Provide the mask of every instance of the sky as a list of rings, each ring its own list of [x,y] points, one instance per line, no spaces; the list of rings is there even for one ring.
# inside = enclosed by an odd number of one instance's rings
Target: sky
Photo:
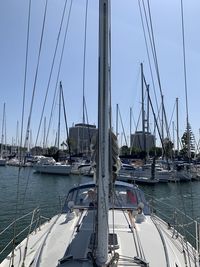
[[[155,105],[154,92],[145,43],[138,2],[137,0],[111,0],[111,77],[112,99],[113,127],[116,128],[116,104],[119,104],[120,111],[124,127],[128,138],[130,130],[130,106],[133,110],[133,116],[132,133],[136,130],[133,122],[138,120],[141,108],[141,97],[140,64],[143,63],[145,77],[150,87],[150,94]],[[73,0],[60,73],[58,81],[62,81],[68,125],[69,127],[76,123],[82,122],[83,80],[85,85],[85,96],[89,123],[97,124],[98,61],[98,0],[88,0],[88,8],[85,63],[85,73],[83,77],[84,40],[86,0]],[[29,0],[0,0],[0,132],[2,127],[3,113],[3,104],[6,103],[6,143],[15,143],[21,129],[25,70],[26,48]],[[161,84],[168,121],[176,121],[176,114],[174,110],[175,100],[179,98],[179,132],[181,137],[186,127],[186,103],[183,64],[183,48],[181,22],[181,0],[170,0],[166,1],[152,0],[150,2],[152,20]],[[30,127],[31,131],[31,143],[35,143],[42,111],[60,26],[65,0],[48,0],[47,11],[39,64],[37,78],[35,83],[36,70],[45,8],[45,0],[34,0],[31,4],[30,29],[29,37],[26,84],[25,89],[25,97],[23,141],[30,111],[32,94],[35,89]],[[188,105],[188,117],[198,143],[200,126],[199,115],[200,92],[199,88],[200,42],[199,28],[200,20],[199,14],[200,2],[196,0],[183,0],[184,15]],[[56,56],[45,107],[44,114],[48,126],[56,83],[58,69],[65,30],[67,23],[71,0],[68,0]],[[59,103],[57,97],[49,135],[49,146],[54,144],[58,121],[58,109]],[[155,68],[152,64],[156,93],[160,106],[160,95],[155,73]],[[66,134],[64,120],[61,114],[61,139],[66,139]],[[44,131],[44,126],[43,121],[37,144],[42,145]],[[153,130],[153,120],[151,115],[150,126]],[[122,126],[119,124],[119,132],[122,132]],[[17,132],[17,120],[19,127]],[[120,143],[124,143],[122,137]]]

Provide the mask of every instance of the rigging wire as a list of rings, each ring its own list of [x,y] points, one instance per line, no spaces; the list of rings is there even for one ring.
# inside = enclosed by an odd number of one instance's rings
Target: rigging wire
[[[147,54],[149,65],[150,71],[153,87],[154,93],[157,109],[158,111],[158,100],[156,94],[155,88],[155,84],[153,76],[153,72],[151,64],[150,55],[148,47],[147,38],[144,24],[144,20],[141,7],[140,0],[138,0],[139,9],[140,13],[140,17],[141,19],[142,25],[144,36],[145,44],[147,52]],[[149,40],[152,47],[152,43],[150,33],[149,35]],[[149,33],[149,29],[148,24],[146,19],[146,25]],[[143,5],[144,7],[144,2]],[[154,55],[153,56],[154,58]]]
[[[138,116],[137,124],[135,126],[135,131],[137,131],[139,127],[139,124],[142,112],[142,109],[140,109],[139,118]],[[138,141],[140,149],[142,149],[141,141],[138,135]],[[136,138],[136,134],[133,139],[133,145]],[[135,124],[135,121],[134,122]]]
[[[151,13],[149,0],[147,0],[148,13],[149,17],[150,29],[152,40],[153,50],[152,52],[154,56],[155,66],[157,75],[158,83],[160,91],[161,97],[163,94],[161,86],[161,82],[159,70],[158,61],[156,49],[154,34],[152,19]],[[143,4],[144,4],[144,0],[143,0]]]
[[[44,33],[46,18],[48,2],[48,0],[46,0],[45,7],[44,15],[43,20],[42,30],[40,42],[38,57],[37,66],[35,75],[34,86],[32,94],[32,98],[31,102],[30,113],[28,118],[28,122],[26,136],[24,148],[28,146],[28,142],[29,136],[30,126],[32,110],[33,106],[34,98],[36,87],[38,72],[39,68],[40,58],[42,47]],[[31,171],[29,170],[27,178],[27,180],[24,193],[23,196],[22,207],[24,206],[25,200],[26,195],[30,178]],[[20,171],[20,166],[19,169]]]
[[[151,12],[150,8],[150,4],[149,0],[147,0],[148,6],[148,10],[150,22],[152,37],[154,50],[156,62],[156,69],[158,81],[161,97],[163,99],[162,87],[161,86],[161,81],[159,69],[158,60],[156,50],[155,40],[154,36],[152,20]],[[168,137],[170,138],[168,130],[169,128],[167,119],[166,110],[164,105],[164,101],[163,104],[163,111],[162,111],[164,116],[165,122],[165,124],[167,136]]]
[[[58,34],[57,39],[56,45],[55,49],[51,66],[48,82],[47,86],[46,91],[44,102],[40,119],[38,130],[36,138],[35,145],[36,146],[38,141],[39,135],[39,134],[41,127],[43,117],[46,104],[48,94],[51,80],[54,67],[55,63],[56,56],[57,54],[58,46],[60,39],[61,32],[63,24],[65,12],[66,11],[66,7],[68,0],[65,0],[65,2],[64,6],[61,20]],[[45,145],[45,142],[44,143]]]
[[[155,121],[156,126],[158,131],[158,135],[159,135],[162,146],[164,152],[165,154],[165,149],[161,134],[160,132],[158,123],[156,119],[156,115],[153,107],[152,100],[151,100],[148,88],[148,84],[147,84],[145,79],[144,78],[146,89],[147,87],[147,92],[150,105],[150,106],[152,110],[152,111]]]
[[[183,59],[184,77],[185,97],[186,105],[186,115],[187,133],[187,142],[188,148],[187,146],[188,151],[188,155],[189,165],[190,169],[189,170],[191,175],[191,165],[190,167],[191,159],[191,155],[190,138],[189,123],[189,119],[188,102],[188,94],[187,77],[186,59],[186,53],[185,40],[185,36],[184,19],[184,11],[183,0],[181,0],[181,24],[182,36],[183,54]],[[190,180],[191,200],[192,200],[193,196],[193,192],[191,182],[192,184],[191,178]],[[192,209],[192,214],[194,218],[194,212],[193,214],[194,209],[193,205],[193,201],[191,201]]]
[[[89,119],[88,115],[86,101],[84,97],[85,105],[85,111],[86,115],[85,113],[86,117],[87,126],[89,141],[89,146],[88,148],[89,150],[92,143],[92,137],[89,124]]]
[[[128,146],[128,144],[126,136],[124,127],[121,114],[120,109],[118,109],[119,113],[120,120],[122,127],[124,137],[127,148]]]
[[[190,146],[190,142],[189,127],[189,119],[188,104],[187,81],[187,77],[186,60],[186,56],[185,41],[185,37],[184,20],[184,14],[183,5],[183,1],[181,0],[181,20],[182,34],[183,58],[183,62],[184,80],[185,95],[186,107],[186,122],[187,130],[188,152],[188,156],[189,160],[191,156]]]
[[[153,73],[151,65],[150,54],[148,48],[147,39],[144,24],[144,20],[140,3],[140,0],[138,0],[139,6],[140,14],[142,25],[145,41],[146,48],[147,52],[148,59],[150,70],[153,87],[155,100],[156,101],[156,105],[160,126],[161,128],[161,120],[159,110],[157,97],[155,89],[155,84],[153,76]],[[150,28],[147,16],[146,7],[145,9],[144,1],[142,1],[143,5],[143,10],[145,18],[146,26],[148,32],[149,40],[151,48],[152,56],[154,61],[154,65],[156,65],[156,61],[155,56],[153,45],[152,36],[150,32]]]
[[[157,54],[156,50],[155,39],[154,35],[152,19],[150,5],[149,0],[147,0],[147,7],[148,11],[149,23],[147,17],[147,12],[144,4],[144,0],[142,0],[144,12],[145,14],[146,22],[148,30],[150,42],[151,43],[152,53],[154,61],[155,68],[157,76],[158,83],[161,97],[162,99],[163,95],[162,89],[160,76],[159,69]],[[168,124],[167,120],[166,111],[164,105],[163,106],[163,113],[165,121],[166,129],[168,129]]]
[[[1,156],[2,158],[3,150],[3,144],[5,144],[4,139],[5,141],[4,134],[5,128],[4,130],[5,124],[5,103],[4,103],[3,107],[3,111],[2,126],[2,130],[1,134],[2,132],[1,137]]]
[[[26,47],[25,64],[24,77],[23,94],[22,112],[21,117],[21,127],[20,144],[20,163],[22,160],[22,144],[23,136],[24,118],[25,105],[26,87],[27,75],[28,63],[29,45],[30,26],[31,10],[31,0],[29,0],[29,4],[28,19],[27,34]]]
[[[7,134],[6,121],[6,115],[5,102],[4,104],[4,125],[5,129],[4,130],[5,134],[4,141],[5,139],[5,144],[4,142],[5,146],[6,147],[7,145]],[[6,149],[6,148],[5,148],[5,149]]]
[[[27,141],[28,143],[30,129],[31,119],[33,107],[34,99],[36,88],[38,74],[40,62],[41,53],[43,41],[45,26],[46,20],[47,8],[48,4],[48,0],[46,0],[45,4],[45,8],[43,20],[42,30],[40,40],[39,50],[38,54],[36,70],[35,75],[34,83],[33,87],[31,103],[28,119],[26,134],[24,147],[26,148],[27,146]]]
[[[60,58],[58,71],[57,76],[55,88],[54,93],[53,101],[50,115],[48,127],[47,131],[46,140],[46,145],[47,147],[47,143],[50,130],[52,120],[53,112],[55,104],[56,95],[58,84],[60,73],[62,62],[65,46],[67,34],[68,32],[69,24],[71,13],[72,8],[73,0],[71,0],[68,14],[67,23],[66,25],[64,37],[62,49]]]
[[[86,56],[87,40],[87,27],[88,11],[88,0],[86,0],[85,16],[84,29],[85,27],[84,34],[84,41],[83,62],[83,76],[82,85],[83,97],[82,101],[83,107],[83,124],[85,124],[85,109],[84,111],[85,105],[85,78],[86,66],[85,68],[86,62]]]
[[[26,45],[25,62],[24,75],[23,94],[22,106],[21,123],[20,146],[19,144],[19,161],[21,165],[22,159],[22,143],[23,135],[24,115],[25,106],[26,86],[27,76],[28,62],[29,42],[30,28],[31,8],[31,0],[29,0],[28,11],[28,17]],[[19,165],[17,177],[16,203],[14,216],[14,220],[15,222],[13,226],[13,239],[11,255],[11,266],[14,266],[14,252],[16,240],[16,232],[17,224],[16,220],[18,211],[19,199],[19,190],[20,176],[21,166]]]
[[[172,112],[172,113],[171,117],[169,121],[169,125],[168,132],[171,126],[172,120],[174,113],[176,105],[176,101],[174,104],[174,106]]]

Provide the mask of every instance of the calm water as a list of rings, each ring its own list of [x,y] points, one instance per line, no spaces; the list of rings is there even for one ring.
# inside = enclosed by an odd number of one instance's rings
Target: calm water
[[[18,198],[18,204],[17,208],[18,212],[17,216],[20,216],[33,210],[34,208],[39,207],[41,210],[42,215],[50,217],[57,213],[60,209],[60,197],[66,196],[70,188],[76,184],[92,180],[89,177],[75,176],[41,175],[43,174],[34,173],[32,168],[29,167],[21,169],[20,174],[17,167],[10,166],[0,167],[0,188],[1,192],[0,205],[0,232],[16,217],[16,203]],[[184,212],[196,219],[200,218],[200,182],[196,181],[196,182],[179,183],[157,184],[153,186],[146,186],[142,185],[140,186],[145,193],[148,200],[149,200],[153,197],[160,201],[171,205],[180,209]],[[8,241],[12,233],[9,234],[0,238],[0,249],[2,249]],[[167,207],[163,204],[162,212],[166,215],[171,216]],[[5,254],[0,255],[0,263]]]

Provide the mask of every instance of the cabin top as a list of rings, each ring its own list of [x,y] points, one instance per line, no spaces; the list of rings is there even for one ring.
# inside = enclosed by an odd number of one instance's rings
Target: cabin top
[[[144,194],[136,185],[132,185],[127,183],[119,182],[117,181],[114,186],[114,193],[110,199],[109,204],[110,208],[121,209],[135,210],[142,206],[143,211],[145,215],[150,214],[149,207],[144,196]],[[97,192],[96,188],[95,183],[86,183],[73,188],[69,191],[68,196],[65,203],[63,211],[65,212],[69,210],[69,203],[73,204],[73,209],[95,209],[97,206]]]

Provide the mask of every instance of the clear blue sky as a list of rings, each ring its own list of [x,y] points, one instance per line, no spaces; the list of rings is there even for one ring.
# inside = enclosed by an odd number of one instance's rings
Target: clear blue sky
[[[139,75],[140,63],[143,62],[147,81],[150,85],[150,90],[153,98],[153,91],[144,39],[137,0],[112,0],[112,84],[113,124],[115,128],[115,108],[118,102],[127,134],[129,134],[129,108],[133,107],[134,118],[137,122],[141,106],[140,79]],[[28,0],[15,1],[11,0],[0,1],[0,118],[0,124],[2,120],[3,103],[6,102],[7,142],[11,143],[12,138],[16,139],[16,130],[17,120],[21,124],[22,101],[24,77],[27,26],[28,6]],[[168,121],[171,117],[176,97],[179,97],[180,125],[180,135],[182,135],[186,125],[185,93],[184,84],[180,0],[171,0],[165,1],[151,0],[151,10],[161,82],[164,96]],[[84,28],[85,0],[73,0],[72,10],[59,80],[61,80],[63,85],[68,121],[68,125],[82,121],[83,46]],[[189,115],[189,120],[197,139],[199,138],[199,110],[200,92],[199,87],[200,41],[199,29],[200,21],[199,13],[200,7],[200,2],[196,0],[184,1],[184,8],[186,53]],[[64,4],[65,0],[48,0],[47,15],[43,42],[31,122],[32,138],[34,143],[38,127],[55,47]],[[89,0],[86,60],[85,93],[89,120],[92,124],[97,122],[97,91],[98,79],[97,75],[98,37],[98,0]],[[30,32],[25,112],[25,129],[26,127],[35,75],[41,32],[45,1],[32,0]],[[62,31],[56,62],[48,94],[47,103],[44,114],[48,122],[55,86],[59,59],[64,32]],[[53,143],[57,126],[57,113],[56,109],[49,137]],[[62,137],[65,133],[64,126],[62,122]],[[159,99],[159,90],[156,82],[156,91]],[[67,9],[68,13],[70,0],[68,0]],[[42,133],[40,134],[39,143],[42,139]],[[66,25],[67,15],[63,24]],[[176,121],[175,114],[173,120]]]

